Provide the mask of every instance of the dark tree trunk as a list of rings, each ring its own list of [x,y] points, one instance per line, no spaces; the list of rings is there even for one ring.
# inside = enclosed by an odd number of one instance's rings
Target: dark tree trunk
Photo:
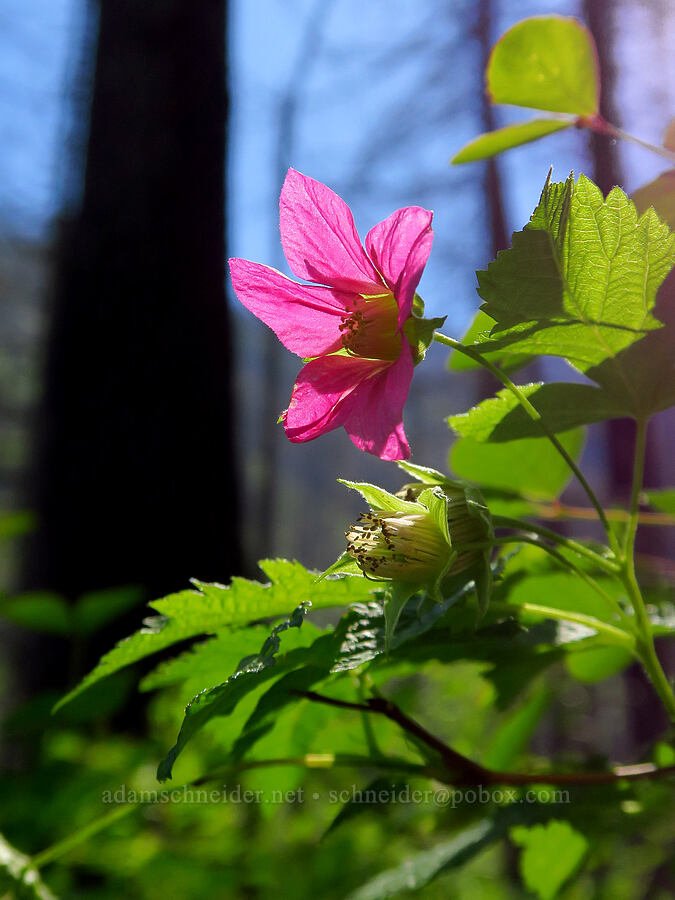
[[[224,173],[227,106],[225,59],[225,0],[100,0],[100,21],[82,204],[69,226],[60,250],[46,365],[44,402],[40,420],[34,501],[41,527],[27,554],[27,586],[54,589],[71,598],[86,590],[126,584],[141,585],[148,598],[187,586],[189,577],[224,580],[240,567],[231,385],[232,351],[224,285]]]
[[[497,157],[491,157],[483,165],[483,186],[492,258],[496,257],[499,251],[507,248],[510,244],[504,210],[502,184]],[[491,34],[493,18],[493,0],[480,0],[477,9],[477,20],[476,31],[480,47],[481,73],[486,72],[493,42]],[[482,127],[484,133],[493,131],[497,128],[494,109],[484,88],[480,94]],[[483,85],[484,78],[481,74],[481,85]]]

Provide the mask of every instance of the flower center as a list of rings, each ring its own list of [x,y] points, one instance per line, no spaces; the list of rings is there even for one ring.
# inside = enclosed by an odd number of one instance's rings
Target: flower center
[[[392,292],[376,296],[359,296],[353,307],[348,307],[339,327],[342,337],[342,345],[349,354],[370,359],[393,360],[398,358],[401,348],[401,336],[397,334],[398,324],[398,308]]]

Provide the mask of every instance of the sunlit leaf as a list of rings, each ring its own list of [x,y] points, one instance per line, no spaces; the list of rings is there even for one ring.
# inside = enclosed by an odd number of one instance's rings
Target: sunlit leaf
[[[621,406],[601,388],[586,384],[574,383],[544,383],[520,385],[520,390],[542,416],[549,429],[556,433],[622,415]],[[457,434],[483,442],[502,442],[531,437],[541,437],[543,433],[540,424],[529,416],[513,393],[506,388],[497,392],[496,396],[483,401],[478,405],[465,413],[449,417],[447,421]]]
[[[485,272],[479,272],[479,293],[484,300],[483,310],[497,322],[490,337],[483,345],[485,352],[508,346],[520,352],[562,356],[602,386],[627,415],[645,415],[664,399],[648,395],[635,375],[638,369],[649,370],[654,350],[647,337],[664,324],[653,314],[657,292],[675,262],[675,237],[651,210],[638,219],[634,205],[619,188],[614,188],[605,200],[597,187],[582,174],[575,186],[571,176],[563,185],[547,181],[538,206],[525,230],[514,234],[512,249],[501,252]]]
[[[460,164],[472,162],[488,158],[515,147],[529,143],[547,135],[570,127],[571,122],[552,119],[535,119],[530,121],[509,125],[491,132],[481,135],[464,146],[451,160],[451,164]]]
[[[533,892],[542,900],[552,900],[566,881],[579,869],[589,846],[586,838],[565,821],[552,820],[546,824],[538,824],[530,828],[516,826],[511,833],[512,840],[523,848],[520,859],[520,870],[526,887]]]
[[[144,620],[144,626],[140,631],[118,643],[79,684],[57,704],[57,708],[68,702],[92,684],[124,667],[184,640],[215,633],[224,628],[239,627],[261,619],[277,617],[288,613],[303,600],[311,601],[313,608],[342,606],[368,598],[372,585],[364,579],[351,578],[317,582],[317,573],[307,570],[299,562],[283,560],[263,560],[259,565],[272,581],[266,584],[241,578],[233,578],[229,586],[194,582],[197,590],[185,590],[149,604],[161,614]]]
[[[525,439],[501,444],[482,443],[472,438],[460,438],[451,449],[449,459],[450,468],[461,477],[479,483],[485,487],[521,493],[528,498],[542,500],[552,500],[557,498],[571,478],[569,467],[549,442],[540,438]],[[584,439],[583,431],[577,429],[560,435],[559,440],[574,459],[579,457]]]
[[[488,94],[493,102],[585,116],[594,115],[598,109],[600,86],[596,52],[591,33],[576,19],[557,16],[537,16],[521,20],[502,36],[493,49],[487,66],[486,81]]]

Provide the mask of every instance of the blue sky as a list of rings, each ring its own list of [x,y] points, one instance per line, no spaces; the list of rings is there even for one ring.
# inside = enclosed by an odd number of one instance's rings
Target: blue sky
[[[336,188],[352,206],[361,234],[400,205],[420,203],[435,210],[436,245],[421,287],[430,313],[448,313],[461,331],[476,307],[474,269],[487,263],[478,166],[452,170],[447,158],[480,129],[475,93],[480,77],[472,47],[464,35],[465,22],[474,9],[470,0],[412,2],[404,0],[318,0],[298,0],[232,0],[231,11],[232,128],[228,184],[230,203],[229,252],[284,267],[279,253],[276,205],[280,178],[278,152],[279,110],[291,79],[299,86],[287,163]],[[59,207],[60,182],[69,127],[67,98],[75,88],[85,0],[3,0],[0,13],[0,221],[2,232],[44,238]],[[671,52],[673,19],[658,23],[645,7],[630,3],[620,17],[618,43],[621,61],[619,80],[623,126],[656,141],[665,125],[663,109],[672,106],[675,63]],[[571,130],[501,157],[510,229],[521,228],[533,209],[550,164],[559,177],[587,167],[585,135]],[[493,37],[527,14],[578,12],[574,2],[501,3]],[[629,190],[663,167],[645,151],[625,146],[621,150]],[[502,109],[497,113],[502,122],[529,116],[528,111]],[[306,39],[307,22],[314,16],[320,20],[310,48]]]

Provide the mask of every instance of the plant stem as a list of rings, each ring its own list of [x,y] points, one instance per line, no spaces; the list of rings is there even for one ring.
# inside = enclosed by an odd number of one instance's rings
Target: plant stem
[[[535,536],[523,535],[494,538],[490,543],[480,542],[472,544],[462,544],[457,547],[458,552],[476,549],[486,549],[493,545],[502,545],[514,543],[527,543],[537,547],[547,553],[565,568],[573,572],[601,596],[608,606],[618,613],[620,618],[633,630],[632,622],[614,599],[602,589],[600,585],[593,578],[556,550],[539,540]]]
[[[675,695],[656,653],[651,623],[635,572],[635,544],[638,525],[639,503],[644,473],[647,424],[646,420],[639,420],[637,426],[632,485],[629,512],[629,521],[624,540],[622,578],[634,610],[638,637],[638,650],[641,661],[671,720],[675,721]]]
[[[434,340],[464,354],[488,370],[514,395],[530,418],[538,423],[542,431],[565,461],[580,483],[596,511],[608,537],[612,549],[616,549],[615,538],[604,511],[595,494],[581,471],[567,451],[550,429],[541,415],[525,395],[508,377],[505,373],[478,352],[439,332],[434,332]]]
[[[606,122],[605,127],[601,133],[603,133],[609,136],[633,143],[646,149],[667,160],[675,166],[675,153],[662,146],[655,145],[629,133],[618,127]]]
[[[39,869],[61,857],[75,847],[83,843],[115,822],[125,817],[138,808],[139,803],[131,803],[117,806],[105,815],[72,833],[62,840],[56,843],[34,856],[31,860],[31,867]]]
[[[569,505],[556,502],[547,504],[536,500],[530,502],[537,517],[551,520],[562,519],[573,519],[597,521],[597,514],[594,509]],[[638,518],[638,525],[657,526],[675,526],[675,516],[664,512],[640,512]],[[628,511],[621,509],[610,509],[605,511],[608,521],[627,523],[630,517]]]
[[[494,602],[491,606],[495,611],[514,614],[519,610],[544,616],[551,619],[580,625],[590,628],[599,633],[608,636],[613,644],[619,644],[635,652],[635,637],[622,629],[618,628],[592,616],[572,611],[559,609],[531,603],[523,603],[515,604]]]
[[[500,527],[524,530],[546,538],[562,546],[566,547],[571,551],[585,557],[605,571],[611,574],[617,574],[620,570],[620,566],[576,540],[559,534],[551,529],[521,519],[504,516],[494,515],[493,520],[495,527]]]

